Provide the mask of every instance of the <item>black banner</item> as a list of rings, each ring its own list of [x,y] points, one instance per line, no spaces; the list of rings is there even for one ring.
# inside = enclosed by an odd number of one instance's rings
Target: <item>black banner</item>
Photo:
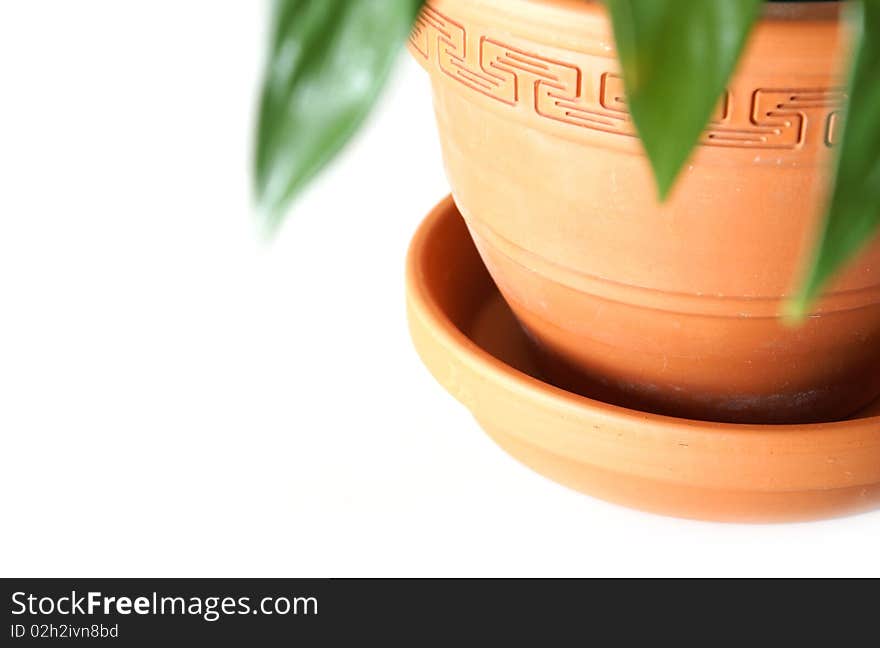
[[[650,581],[444,580],[169,579],[1,579],[4,617],[0,646],[43,644],[56,645],[160,646],[195,645],[274,646],[370,645],[448,645],[495,644],[504,637],[536,645],[635,645],[678,642],[686,637],[702,637],[701,645],[711,645],[718,636],[752,643],[759,635],[764,643],[774,637],[789,646],[797,628],[808,629],[813,640],[822,636],[818,620],[832,620],[832,603],[846,600],[853,593],[849,583],[826,581],[811,586],[790,581],[765,582]],[[851,597],[845,627],[856,636],[874,636],[868,627],[876,616],[875,597]],[[838,623],[829,645],[840,645],[841,627]],[[821,587],[822,597],[809,591]]]
[[[416,646],[430,639],[461,639],[481,628],[490,635],[539,623],[546,630],[564,630],[564,621],[579,623],[589,609],[597,610],[601,594],[595,584],[587,588],[574,582],[526,581],[234,579],[13,579],[1,581],[5,624],[0,645],[14,646],[46,641],[58,646],[96,642],[116,646],[210,645],[214,642],[240,646],[309,645],[360,645],[351,638],[410,640]]]

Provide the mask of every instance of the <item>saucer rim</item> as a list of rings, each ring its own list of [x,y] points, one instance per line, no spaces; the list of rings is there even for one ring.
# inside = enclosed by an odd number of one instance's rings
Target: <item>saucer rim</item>
[[[483,349],[452,321],[435,298],[424,263],[433,238],[449,217],[461,218],[451,195],[432,208],[413,237],[407,257],[407,310],[412,338],[423,362],[442,386],[470,410],[487,432],[501,418],[508,428],[503,433],[539,446],[543,452],[556,454],[596,468],[668,484],[677,484],[709,491],[798,494],[880,486],[880,415],[833,422],[800,424],[737,424],[685,419],[638,411],[568,392],[518,370]],[[484,401],[511,398],[536,414],[535,419],[558,414],[575,423],[540,432],[524,431],[517,421],[503,420],[508,413],[489,410]]]

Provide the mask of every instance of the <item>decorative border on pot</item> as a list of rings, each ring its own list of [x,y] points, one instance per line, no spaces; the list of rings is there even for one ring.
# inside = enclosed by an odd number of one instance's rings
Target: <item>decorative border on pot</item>
[[[426,4],[417,19],[410,40],[411,50],[429,64],[435,65],[445,76],[470,90],[512,107],[525,106],[536,120],[549,119],[572,126],[633,138],[636,133],[626,108],[622,78],[614,71],[593,72],[574,63],[546,57],[500,41],[465,26]],[[732,90],[726,91],[701,141],[706,146],[749,149],[796,150],[829,148],[836,143],[845,91],[837,87],[761,88],[750,89],[748,109],[735,104]]]

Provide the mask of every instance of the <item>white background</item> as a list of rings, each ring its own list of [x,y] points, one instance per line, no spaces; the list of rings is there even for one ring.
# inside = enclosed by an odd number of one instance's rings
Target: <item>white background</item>
[[[255,93],[263,51],[264,3],[233,1],[19,1],[0,5],[0,575],[62,576],[609,575],[880,575],[880,513],[820,523],[782,526],[737,526],[689,522],[633,512],[571,492],[523,468],[495,447],[462,408],[433,381],[413,352],[405,329],[403,263],[408,240],[424,213],[447,192],[425,75],[406,57],[366,130],[297,205],[281,234],[271,243],[261,238],[250,208],[248,170]]]

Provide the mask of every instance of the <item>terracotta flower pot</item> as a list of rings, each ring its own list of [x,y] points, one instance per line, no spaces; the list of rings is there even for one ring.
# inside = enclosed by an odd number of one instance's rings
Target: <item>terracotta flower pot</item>
[[[786,326],[781,315],[786,299],[800,278],[816,236],[827,179],[827,163],[838,132],[842,97],[839,72],[846,57],[846,30],[836,5],[797,3],[768,8],[695,154],[666,204],[659,204],[648,164],[627,113],[610,25],[601,4],[567,0],[429,0],[411,37],[411,51],[430,73],[445,162],[455,198],[486,266],[519,320],[540,349],[546,373],[560,386],[610,403],[689,418],[739,422],[807,422],[843,418],[880,395],[880,246],[874,245],[834,283],[811,317],[800,327]]]

